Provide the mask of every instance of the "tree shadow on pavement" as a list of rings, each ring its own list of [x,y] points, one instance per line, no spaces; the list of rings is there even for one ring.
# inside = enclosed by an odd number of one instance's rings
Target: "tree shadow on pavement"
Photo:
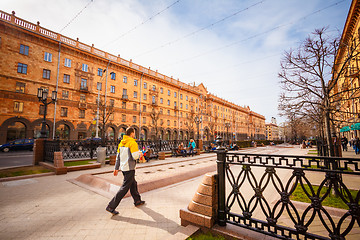
[[[128,222],[134,224],[138,224],[150,227],[163,229],[173,235],[177,233],[178,231],[177,227],[179,227],[179,224],[170,219],[167,218],[161,214],[156,212],[149,208],[145,206],[142,206],[138,208],[141,210],[153,219],[155,221],[141,219],[139,218],[125,217],[120,215],[116,215],[110,218],[117,221],[119,221]]]

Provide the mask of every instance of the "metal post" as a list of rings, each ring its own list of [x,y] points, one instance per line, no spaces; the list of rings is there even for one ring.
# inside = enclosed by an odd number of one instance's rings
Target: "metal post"
[[[225,200],[225,171],[226,153],[225,149],[221,148],[217,153],[217,163],[218,183],[218,224],[221,226],[225,226],[226,224]]]
[[[59,73],[60,58],[61,52],[61,42],[59,42],[58,59],[57,69],[56,86],[55,91],[58,92]],[[54,105],[54,113],[53,130],[52,139],[55,139],[56,123],[56,114],[57,106],[57,102],[55,102]],[[49,130],[49,136],[50,134],[50,128]]]
[[[47,107],[48,103],[45,101],[47,100],[41,102],[44,104],[44,114],[42,124],[41,130],[40,134],[41,132],[40,138],[47,138],[46,129],[46,123]]]

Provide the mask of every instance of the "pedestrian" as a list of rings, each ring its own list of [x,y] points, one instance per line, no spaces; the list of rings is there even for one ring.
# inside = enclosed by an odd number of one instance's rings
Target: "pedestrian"
[[[355,139],[353,143],[353,144],[355,151],[356,154],[359,154],[360,150],[360,141],[358,137],[355,137]]]
[[[196,148],[196,144],[194,140],[192,139],[191,138],[188,145],[189,151],[189,155],[190,155],[194,154],[194,149]]]
[[[116,161],[115,165],[114,176],[118,175],[119,167],[124,177],[123,183],[121,187],[112,200],[111,200],[105,210],[115,215],[119,214],[119,212],[115,210],[119,204],[122,199],[129,190],[134,200],[134,205],[137,206],[143,205],[146,202],[141,200],[141,197],[138,191],[137,183],[135,179],[135,172],[136,160],[141,158],[143,155],[139,150],[138,145],[135,140],[135,129],[130,127],[126,129],[126,133],[123,138],[118,147]]]
[[[341,139],[341,143],[343,148],[343,151],[347,151],[348,149],[347,148],[348,140],[344,135]]]
[[[184,145],[182,142],[178,147],[178,153],[182,155],[183,157],[187,157],[187,153],[185,147],[184,149]]]

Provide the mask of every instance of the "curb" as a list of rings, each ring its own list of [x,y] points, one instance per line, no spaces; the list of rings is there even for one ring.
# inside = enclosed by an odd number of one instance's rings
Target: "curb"
[[[0,182],[4,182],[18,180],[33,178],[47,176],[55,175],[55,172],[47,172],[49,173],[34,174],[19,176],[14,177],[0,178]]]

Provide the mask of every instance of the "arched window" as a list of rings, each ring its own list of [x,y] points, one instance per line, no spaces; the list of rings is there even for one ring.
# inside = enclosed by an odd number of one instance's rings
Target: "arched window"
[[[7,133],[7,141],[11,141],[17,139],[21,139],[25,138],[26,134],[26,126],[21,122],[14,122],[14,123],[8,126]]]

